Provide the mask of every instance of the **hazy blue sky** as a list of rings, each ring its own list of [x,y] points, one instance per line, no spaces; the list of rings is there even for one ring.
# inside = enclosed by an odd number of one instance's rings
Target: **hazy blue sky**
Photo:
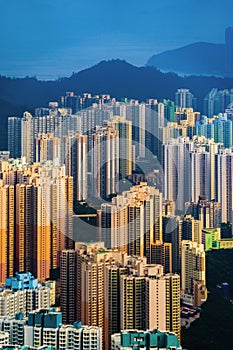
[[[104,59],[121,58],[137,65],[143,65],[152,54],[197,41],[206,41],[220,43],[224,41],[224,29],[229,26],[233,26],[233,0],[201,0],[113,0],[84,0],[0,0],[0,74],[21,76],[28,75],[36,75],[42,78],[54,78],[58,76],[69,75],[73,72],[90,66]]]

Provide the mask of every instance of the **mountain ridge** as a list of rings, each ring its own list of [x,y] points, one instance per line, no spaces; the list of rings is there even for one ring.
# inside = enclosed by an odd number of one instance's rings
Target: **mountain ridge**
[[[163,71],[171,71],[185,75],[185,74],[192,75],[207,75],[224,76],[225,58],[225,44],[220,44],[204,42],[196,42],[175,49],[166,51],[158,54],[153,55],[146,63],[147,66],[153,66]]]
[[[33,113],[35,107],[46,107],[49,101],[59,101],[60,96],[64,95],[66,91],[73,91],[77,94],[88,92],[94,95],[107,93],[120,100],[126,97],[144,101],[148,98],[152,98],[161,99],[165,98],[174,100],[175,91],[179,88],[189,88],[192,93],[197,97],[198,103],[198,111],[203,112],[203,100],[206,94],[214,87],[221,89],[233,87],[233,79],[227,78],[206,77],[196,76],[182,77],[174,73],[164,73],[153,67],[137,67],[125,61],[116,59],[108,61],[102,61],[94,66],[73,74],[70,77],[60,78],[54,81],[40,81],[34,77],[16,78],[8,78],[0,75],[0,127],[1,127],[0,150],[6,150],[7,146],[7,117],[11,115],[16,115],[21,116],[26,109]]]

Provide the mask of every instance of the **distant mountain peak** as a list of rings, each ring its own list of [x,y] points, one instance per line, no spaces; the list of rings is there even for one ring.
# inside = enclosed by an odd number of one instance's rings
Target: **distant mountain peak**
[[[196,43],[189,44],[182,47],[171,50],[158,54],[152,56],[148,61],[146,65],[149,66],[154,66],[162,71],[167,72],[172,71],[182,75],[211,75],[222,76],[224,73],[224,64],[225,44],[217,44],[205,42],[194,42]]]

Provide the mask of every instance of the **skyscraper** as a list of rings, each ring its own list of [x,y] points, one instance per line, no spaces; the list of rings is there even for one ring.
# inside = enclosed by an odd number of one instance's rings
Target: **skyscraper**
[[[181,272],[180,271],[181,255],[180,247],[182,236],[182,222],[178,216],[162,216],[162,241],[165,243],[171,243],[172,245],[172,272],[177,273]]]
[[[15,258],[14,254],[15,244],[15,227],[14,222],[15,224],[14,216],[15,211],[14,190],[14,186],[7,185],[3,186],[0,185],[0,205],[1,209],[0,216],[0,233],[1,231],[0,240],[0,284],[5,282],[6,277],[13,276],[14,272],[14,266]]]
[[[217,143],[221,143],[225,146],[224,147],[228,148],[232,146],[232,121],[227,119],[227,114],[225,113],[223,114],[219,114],[219,116],[218,117],[214,119],[213,124],[214,122],[214,141]]]
[[[208,200],[206,196],[200,196],[198,202],[187,202],[186,205],[186,210],[185,210],[187,214],[191,214],[196,220],[200,220],[202,228],[215,228],[220,226],[221,220],[221,205],[220,203],[215,201],[216,200],[208,201]]]
[[[26,162],[30,164],[31,163],[33,162],[34,156],[33,158],[34,152],[34,134],[33,119],[32,115],[28,112],[25,112],[22,119],[21,120],[21,156],[26,158]]]
[[[215,175],[216,181],[216,200],[221,203],[222,213],[222,222],[232,222],[233,218],[232,212],[233,210],[233,192],[232,187],[233,165],[233,154],[232,149],[221,149],[219,153],[215,155],[216,165],[215,171],[216,171]]]
[[[201,283],[204,287],[206,284],[206,275],[205,256],[204,245],[199,243],[185,240],[182,243],[182,250],[181,254],[182,258],[181,269],[181,288],[185,291],[191,294],[194,294],[194,281]]]
[[[210,169],[210,156],[209,152],[206,151],[204,147],[198,147],[192,151],[190,155],[191,157],[191,185],[190,183],[191,189],[191,199],[193,202],[197,202],[200,195],[201,196],[208,196],[206,197],[210,199],[210,185],[211,183],[210,178],[211,174]]]
[[[61,165],[61,143],[60,145],[61,140],[53,135],[54,134],[43,134],[39,137],[35,138],[34,142],[35,148],[34,156],[35,158],[35,162],[38,162],[43,163],[47,161],[49,161],[53,162],[53,164],[58,166]]]
[[[165,274],[173,272],[172,271],[172,243],[163,243],[160,241],[155,241],[157,242],[151,244],[151,259],[150,263],[153,264],[158,264],[163,266]]]
[[[91,192],[93,196],[97,196],[97,198],[106,198],[113,194],[117,193],[117,185],[119,177],[119,142],[118,131],[117,131],[110,127],[99,127],[92,135],[93,147],[90,151],[92,160],[92,181],[93,187]]]
[[[121,320],[120,325],[121,329],[133,329],[137,328],[144,329],[158,328],[173,331],[180,337],[180,279],[179,275],[164,275],[162,265],[148,265],[144,272],[140,274],[132,276],[121,276],[120,286]]]
[[[14,118],[13,116],[8,118],[8,150],[10,153],[10,157],[13,158],[20,158],[21,156],[21,118],[15,117]]]
[[[121,251],[125,252],[127,251],[128,243],[128,201],[122,196],[118,195],[118,196],[112,199],[112,203],[105,203],[101,205],[101,210],[99,214],[100,216],[99,222],[100,238],[105,244],[107,248],[118,249]]]
[[[66,247],[73,247],[72,239],[73,185],[72,177],[66,176],[64,167],[46,166],[41,166],[37,164],[31,165],[24,164],[24,168],[18,161],[15,163],[1,162],[0,201],[3,211],[1,216],[0,225],[2,231],[1,240],[1,252],[0,256],[1,266],[1,280],[4,280],[5,275],[11,276],[16,271],[30,271],[37,276],[40,280],[44,280],[50,276],[50,269],[58,268],[59,264],[61,251]]]
[[[117,116],[115,116],[111,119],[111,123],[114,129],[118,131],[119,141],[119,157],[120,161],[119,166],[119,170],[121,178],[125,178],[128,176],[132,175],[133,167],[133,159],[132,138],[132,122],[128,120],[127,119],[126,121],[124,117]]]
[[[131,329],[136,327],[136,326],[145,330],[151,327],[159,327],[176,332],[179,337],[180,327],[180,309],[178,313],[180,302],[180,285],[179,276],[171,274],[165,275],[161,265],[154,265],[146,264],[146,258],[134,257],[129,256],[116,250],[106,250],[101,243],[81,244],[76,243],[76,251],[64,252],[61,272],[62,285],[65,289],[62,297],[62,311],[68,313],[63,308],[76,310],[76,317],[79,317],[85,324],[90,325],[90,324],[102,327],[103,333],[105,350],[109,348],[110,336],[113,332],[126,328]],[[75,284],[76,288],[70,299],[67,299],[69,291],[66,289]],[[72,257],[76,254],[76,259],[69,260],[68,256]],[[172,278],[178,282],[171,285]],[[63,294],[63,288],[61,292]]]
[[[77,296],[76,288],[81,287],[77,285],[77,252],[74,250],[63,250],[61,256],[60,268],[61,290],[61,295],[60,302],[62,313],[62,320],[64,324],[72,324],[78,320],[76,305],[78,301]]]
[[[66,136],[64,139],[65,146],[64,147],[64,153],[65,155],[64,162],[66,166],[66,174],[73,177],[74,199],[75,200],[79,201],[87,199],[88,195],[88,179],[87,181],[88,152],[87,135],[82,135],[80,132],[75,134]]]
[[[197,243],[200,244],[202,243],[202,227],[203,229],[202,223],[200,220],[196,220],[190,215],[185,215],[182,221],[182,240],[189,240]]]
[[[176,139],[171,139],[166,142],[163,146],[164,162],[164,194],[165,200],[174,200],[176,203],[176,211],[184,211],[184,203],[190,200],[191,195],[190,172],[190,152],[192,151],[194,144],[187,138],[181,138]]]
[[[118,248],[123,249],[124,246],[128,254],[133,255],[146,256],[148,263],[151,261],[151,244],[157,240],[162,241],[162,223],[161,219],[162,209],[162,193],[157,189],[142,182],[138,185],[132,186],[129,191],[125,191],[120,195],[112,199],[112,204],[103,204],[101,207],[101,218],[100,222],[101,228],[101,240],[103,240],[108,248]]]
[[[196,99],[191,92],[187,89],[181,88],[182,89],[178,89],[175,95],[175,101],[176,107],[183,108],[192,108],[196,109]]]
[[[218,91],[217,88],[214,88],[205,96],[204,101],[204,111],[205,115],[209,117],[209,118],[213,117],[216,113],[215,103],[216,97]]]

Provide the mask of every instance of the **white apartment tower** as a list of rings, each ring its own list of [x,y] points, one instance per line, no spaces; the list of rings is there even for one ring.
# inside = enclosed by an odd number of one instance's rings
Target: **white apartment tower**
[[[188,137],[180,137],[176,139],[171,139],[166,142],[163,146],[164,156],[164,194],[165,200],[174,200],[176,203],[176,211],[183,211],[185,202],[190,201],[191,194],[190,171],[190,153],[193,148],[193,144]]]
[[[216,181],[216,200],[221,203],[222,213],[222,222],[232,222],[233,218],[233,185],[232,187],[233,181],[233,153],[232,149],[224,149],[219,151],[219,153],[215,155],[216,167],[215,171],[216,171],[215,175]]]
[[[33,118],[31,114],[29,112],[25,112],[21,121],[21,155],[26,158],[26,162],[30,164],[31,163],[33,162],[34,138]]]

